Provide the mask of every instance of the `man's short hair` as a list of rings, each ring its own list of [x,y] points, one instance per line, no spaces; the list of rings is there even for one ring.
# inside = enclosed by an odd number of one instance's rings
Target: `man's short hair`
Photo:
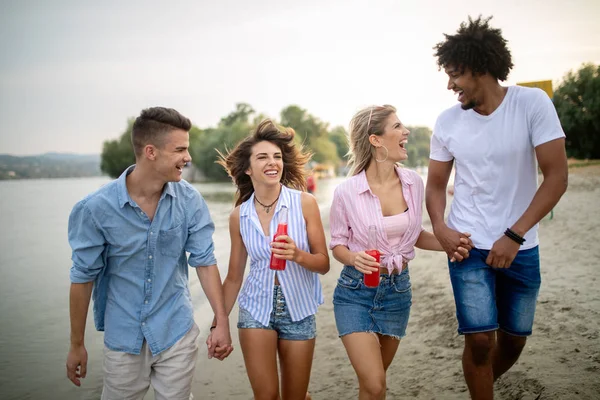
[[[143,152],[144,147],[149,144],[154,145],[159,148],[163,146],[166,135],[172,131],[179,129],[188,132],[191,128],[191,121],[177,111],[171,108],[159,107],[151,107],[143,110],[134,122],[132,130],[132,141],[133,147],[136,157],[139,157]]]

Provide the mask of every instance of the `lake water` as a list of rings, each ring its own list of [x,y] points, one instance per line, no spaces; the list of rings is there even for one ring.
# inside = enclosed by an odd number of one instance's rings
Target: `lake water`
[[[41,180],[0,181],[0,399],[99,399],[101,391],[103,334],[94,330],[91,306],[88,317],[86,333],[86,346],[89,358],[87,375],[82,388],[77,388],[66,378],[65,365],[70,329],[68,311],[69,274],[71,252],[67,239],[67,225],[69,213],[76,202],[109,181],[106,177],[94,178]],[[215,237],[216,255],[223,279],[227,269],[229,249],[228,216],[232,208],[234,187],[227,183],[195,184],[205,198],[216,226]],[[190,288],[194,304],[196,322],[204,329],[213,317],[194,271],[190,269]],[[317,199],[323,214],[327,216],[334,188],[342,178],[318,181]]]

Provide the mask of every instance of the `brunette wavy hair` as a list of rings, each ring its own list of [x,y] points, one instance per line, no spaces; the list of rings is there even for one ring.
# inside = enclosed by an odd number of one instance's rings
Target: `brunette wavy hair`
[[[237,188],[235,199],[235,206],[239,205],[250,198],[254,190],[251,179],[246,173],[250,166],[250,159],[254,145],[263,141],[271,142],[279,148],[282,154],[283,168],[281,179],[281,183],[287,187],[303,191],[306,191],[306,173],[305,166],[312,156],[311,152],[303,152],[303,146],[295,143],[295,131],[291,128],[280,127],[268,118],[260,123],[252,134],[244,139],[225,155],[219,151],[217,163],[223,166]]]

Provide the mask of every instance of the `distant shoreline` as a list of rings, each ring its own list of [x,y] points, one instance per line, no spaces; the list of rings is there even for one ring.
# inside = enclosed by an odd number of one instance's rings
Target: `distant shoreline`
[[[100,169],[100,164],[101,158],[99,154],[46,153],[45,154],[30,156],[17,156],[6,154],[0,154],[0,180],[37,179],[71,178],[74,177],[94,177],[104,175]]]
[[[41,179],[61,179],[84,178],[102,177],[111,178],[100,170],[100,154],[94,154],[48,153],[46,154],[31,156],[17,156],[6,154],[0,154],[0,181],[30,180]],[[592,160],[568,159],[569,170],[593,166],[600,165],[600,160]]]
[[[67,176],[45,177],[26,177],[10,178],[6,178],[0,177],[0,182],[7,182],[28,181],[51,180],[75,179],[103,178],[112,179],[107,175],[99,174],[97,175],[91,175],[71,176]]]

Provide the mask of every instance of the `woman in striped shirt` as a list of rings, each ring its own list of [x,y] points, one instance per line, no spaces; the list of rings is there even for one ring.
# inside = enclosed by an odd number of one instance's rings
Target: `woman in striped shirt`
[[[331,248],[335,258],[344,265],[334,293],[334,312],[338,331],[358,378],[360,399],[384,399],[386,389],[386,371],[393,359],[406,329],[412,300],[408,263],[415,256],[414,247],[429,250],[444,251],[432,233],[424,231],[421,225],[424,187],[422,180],[416,172],[400,167],[398,163],[407,159],[406,144],[410,133],[399,120],[394,107],[385,105],[363,109],[354,116],[350,124],[350,178],[336,188],[330,212]],[[367,253],[370,226],[375,226],[378,250],[382,253],[380,263]],[[472,244],[466,233],[458,252],[450,256],[460,261],[467,256]],[[378,284],[374,287],[365,287],[364,274],[381,273]]]
[[[294,130],[281,129],[269,120],[264,120],[257,128],[254,134],[242,141],[226,156],[221,155],[219,162],[223,165],[237,187],[235,206],[229,221],[231,248],[228,274],[223,284],[226,310],[230,312],[239,293],[239,315],[238,326],[240,342],[247,371],[255,398],[260,399],[279,399],[280,395],[277,360],[279,354],[281,372],[281,399],[306,399],[316,337],[315,314],[319,305],[323,303],[323,295],[318,275],[329,272],[329,258],[319,209],[315,197],[305,192],[304,166],[311,156],[294,143]],[[279,216],[287,209],[288,235],[277,236],[278,242],[274,241]],[[274,270],[269,267],[272,252],[276,259],[286,260],[285,270]],[[248,256],[250,256],[250,271],[240,292]]]

